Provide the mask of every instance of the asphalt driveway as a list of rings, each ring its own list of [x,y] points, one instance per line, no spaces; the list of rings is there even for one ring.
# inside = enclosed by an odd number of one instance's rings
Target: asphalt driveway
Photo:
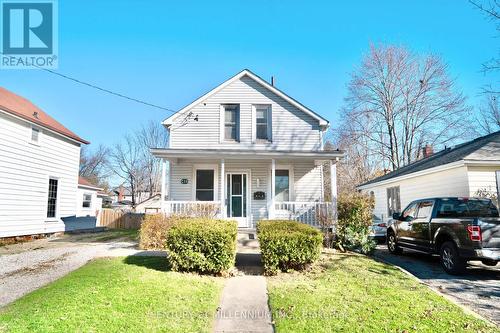
[[[478,262],[472,262],[468,268],[466,274],[459,276],[450,275],[444,272],[439,263],[439,257],[422,254],[405,250],[402,255],[393,255],[389,253],[385,245],[378,245],[374,255],[375,257],[400,267],[408,271],[431,287],[449,296],[458,302],[484,317],[500,325],[500,264],[494,267],[485,266]]]

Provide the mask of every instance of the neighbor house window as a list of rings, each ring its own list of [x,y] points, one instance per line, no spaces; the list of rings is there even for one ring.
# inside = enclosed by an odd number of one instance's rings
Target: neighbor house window
[[[214,201],[214,170],[212,169],[204,170],[206,169],[200,169],[196,171],[196,201]]]
[[[275,170],[275,200],[279,202],[288,201],[290,201],[290,174],[289,170],[277,170],[279,169]]]
[[[48,197],[47,210],[47,216],[48,218],[52,218],[56,217],[57,200],[58,186],[58,180],[56,179],[49,179]]]
[[[83,208],[90,208],[91,206],[91,202],[92,198],[91,194],[83,194],[83,198],[82,205]]]
[[[224,113],[224,140],[233,141],[239,141],[239,117],[240,119],[239,105],[235,104],[229,105],[223,105]]]
[[[31,142],[34,143],[38,144],[39,143],[39,139],[40,131],[38,128],[32,127],[31,130]]]
[[[393,187],[387,188],[387,194],[388,212],[388,216],[391,217],[394,213],[398,213],[401,212],[400,193],[400,186],[395,186],[397,187]]]
[[[260,140],[264,140],[271,141],[271,105],[254,105],[255,115],[255,139]]]

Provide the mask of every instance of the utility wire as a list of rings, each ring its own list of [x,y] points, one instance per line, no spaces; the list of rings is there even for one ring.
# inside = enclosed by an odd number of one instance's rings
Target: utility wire
[[[132,97],[100,87],[94,84],[83,81],[55,71],[50,69],[44,68],[33,63],[29,64],[39,69],[52,74],[74,82],[106,93],[122,98],[141,104],[151,107],[159,109],[172,113],[176,113],[177,111],[151,103]],[[0,54],[4,55],[1,51]]]

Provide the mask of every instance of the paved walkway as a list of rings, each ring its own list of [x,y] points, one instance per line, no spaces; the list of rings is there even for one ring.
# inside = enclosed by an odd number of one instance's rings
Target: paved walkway
[[[477,313],[500,325],[500,264],[494,267],[490,267],[483,265],[479,262],[473,262],[467,269],[466,274],[459,276],[455,276],[445,273],[439,263],[439,257],[422,254],[405,249],[403,255],[393,255],[389,253],[385,245],[379,245],[375,251],[374,256],[408,271],[412,274],[431,287],[446,295]]]
[[[223,293],[220,306],[218,310],[215,325],[214,332],[273,332],[272,319],[268,303],[267,285],[265,277],[261,275],[262,271],[258,243],[255,237],[255,233],[248,232],[238,234],[238,248],[236,261],[237,275],[227,280]]]

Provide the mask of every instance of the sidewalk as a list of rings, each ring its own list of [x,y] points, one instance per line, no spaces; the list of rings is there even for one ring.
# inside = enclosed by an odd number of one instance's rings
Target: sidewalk
[[[257,240],[255,240],[255,233],[248,232],[238,234],[238,245],[236,263],[236,267],[240,275],[228,279],[224,288],[220,306],[218,310],[215,325],[214,332],[273,332],[272,318],[268,303],[267,286],[265,277],[261,275],[262,273],[262,266],[260,260],[260,253]]]

